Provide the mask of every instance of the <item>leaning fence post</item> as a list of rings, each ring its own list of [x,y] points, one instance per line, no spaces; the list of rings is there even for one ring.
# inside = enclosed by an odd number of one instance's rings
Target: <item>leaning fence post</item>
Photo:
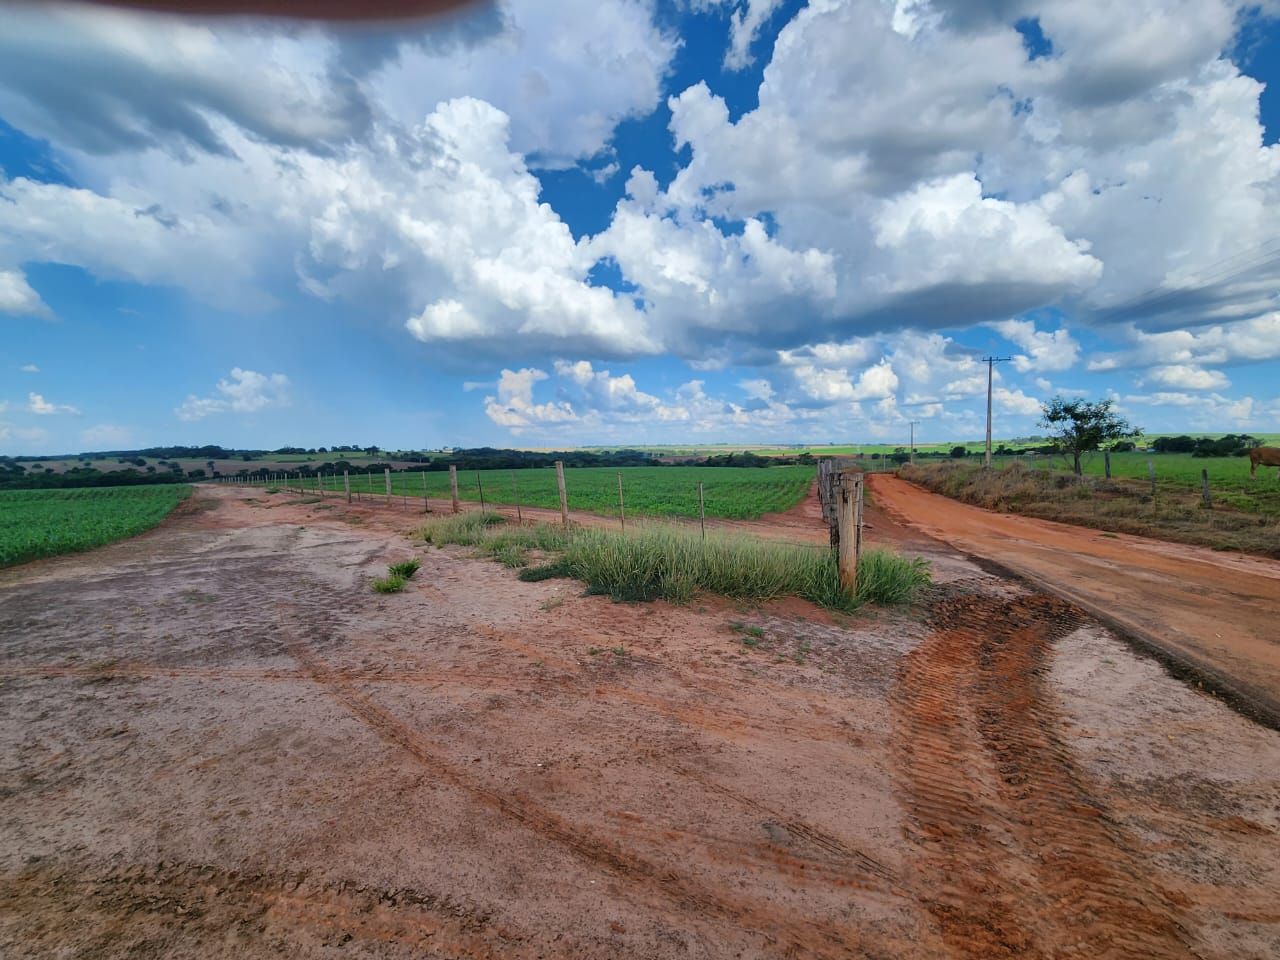
[[[513,489],[513,498],[516,504],[518,524],[522,524],[522,516],[520,499],[519,497],[516,471],[512,469],[511,474]]]
[[[449,467],[452,503],[452,511],[455,515],[460,512],[459,502],[458,491],[457,470],[456,465],[451,464]]]
[[[625,531],[625,511],[623,491],[623,478],[621,472],[617,472],[619,504],[621,529]]]
[[[429,492],[426,471],[422,471],[421,475],[424,494],[424,513],[430,513],[429,498]]]
[[[350,504],[352,501],[349,474],[349,470],[344,470],[344,490],[347,504]]]
[[[1151,495],[1154,500],[1156,494],[1156,474],[1153,462],[1149,459],[1147,463],[1151,489]]]
[[[705,507],[703,481],[698,483],[699,514],[701,533],[701,538],[705,543]]]
[[[555,465],[562,518],[563,525],[568,528],[569,520],[563,461],[557,460]]]
[[[481,509],[482,513],[486,508],[485,500],[483,490],[481,479],[479,471],[476,471],[476,478],[479,495]]]
[[[1207,468],[1202,469],[1202,495],[1203,507],[1212,509],[1212,499]]]
[[[389,466],[384,468],[385,493],[387,506],[391,506],[391,484],[390,469]]]

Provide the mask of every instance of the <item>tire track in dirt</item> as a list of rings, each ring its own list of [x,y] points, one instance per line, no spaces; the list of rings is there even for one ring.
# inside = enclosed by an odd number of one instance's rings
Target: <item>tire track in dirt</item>
[[[1083,775],[1054,733],[1061,725],[1042,676],[1053,641],[1076,627],[1082,615],[1068,603],[1042,594],[1003,597],[960,593],[934,603],[932,634],[906,658],[895,700],[897,759],[909,817],[906,834],[919,850],[920,886],[949,946],[966,957],[1054,957],[1070,951],[1091,957],[1181,958],[1193,956],[1175,906],[1152,882],[1133,845],[1094,798]]]
[[[517,791],[497,791],[449,760],[427,737],[395,718],[391,713],[360,692],[353,683],[331,669],[302,642],[290,635],[283,609],[292,604],[281,604],[280,636],[286,650],[302,665],[309,675],[382,739],[403,749],[439,777],[500,814],[594,866],[608,871],[620,880],[646,888],[697,917],[716,917],[761,938],[788,957],[847,958],[851,956],[891,956],[863,931],[816,920],[802,922],[762,902],[737,901],[726,898],[667,865],[659,864],[609,841],[564,818]],[[294,628],[303,627],[305,622],[293,616]]]
[[[157,928],[190,944],[207,931],[221,941],[228,927],[256,928],[274,922],[284,924],[296,949],[299,930],[338,946],[352,940],[405,947],[468,960],[492,960],[532,956],[516,936],[494,927],[489,919],[448,898],[408,887],[386,889],[345,881],[324,880],[304,874],[228,870],[215,865],[163,862],[85,878],[82,873],[62,874],[46,869],[0,878],[0,899],[24,919],[24,943],[38,947],[40,930],[60,928],[57,920],[47,926],[32,922],[49,910],[65,921],[65,911],[73,908],[99,951],[128,946],[132,956],[149,955],[143,944],[155,944]],[[81,955],[97,955],[95,949]]]

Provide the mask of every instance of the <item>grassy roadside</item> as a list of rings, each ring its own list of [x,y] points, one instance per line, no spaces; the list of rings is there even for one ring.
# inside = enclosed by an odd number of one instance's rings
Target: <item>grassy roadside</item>
[[[931,580],[926,562],[883,550],[866,550],[859,567],[858,590],[853,598],[841,592],[835,559],[829,549],[717,534],[702,541],[697,532],[672,524],[638,524],[628,532],[590,528],[568,530],[552,525],[514,526],[492,513],[472,512],[427,523],[421,534],[427,543],[475,545],[480,553],[512,567],[522,567],[525,580],[564,575],[585,582],[589,591],[622,600],[664,599],[684,603],[702,591],[754,603],[785,596],[796,596],[833,609],[851,610],[868,603],[895,605],[911,603]]]
[[[1066,473],[1032,470],[1020,462],[986,471],[980,465],[957,460],[903,466],[901,476],[926,488],[960,501],[993,510],[1064,522],[1111,532],[1126,533],[1225,550],[1280,558],[1280,518],[1273,514],[1246,512],[1218,501],[1212,510],[1203,508],[1198,491],[1182,486],[1159,486],[1153,499],[1148,482],[1138,479],[1086,477],[1081,481]]]

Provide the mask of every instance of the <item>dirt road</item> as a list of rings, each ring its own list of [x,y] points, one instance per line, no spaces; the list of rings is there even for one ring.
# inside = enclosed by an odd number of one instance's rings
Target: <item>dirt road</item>
[[[870,482],[876,502],[892,516],[974,556],[990,560],[1048,587],[1138,640],[1169,661],[1174,668],[1187,667],[1256,718],[1280,729],[1280,563],[1264,558],[1215,552],[1208,549],[1119,534],[1103,533],[1076,526],[984,510],[924,490],[893,475],[875,475]]]
[[[952,557],[925,609],[834,618],[802,603],[740,609],[723,603],[616,605],[564,580],[530,584],[460,548],[420,548],[405,537],[417,516],[342,504],[299,504],[284,494],[200,489],[191,504],[152,533],[101,550],[0,571],[0,956],[20,958],[402,957],[703,958],[1276,957],[1280,948],[1280,739],[1137,657],[1077,608]],[[424,564],[404,594],[374,595],[367,581],[412,554]]]

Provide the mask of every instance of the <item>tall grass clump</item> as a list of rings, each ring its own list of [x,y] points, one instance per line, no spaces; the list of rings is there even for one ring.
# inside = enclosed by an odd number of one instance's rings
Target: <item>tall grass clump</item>
[[[471,511],[432,521],[423,526],[421,531],[422,541],[438,545],[455,544],[472,546],[483,542],[489,527],[504,523],[504,518],[499,514],[487,511]]]
[[[634,526],[626,532],[596,528],[568,530],[554,524],[507,525],[499,515],[474,512],[429,522],[421,534],[428,543],[469,545],[509,567],[522,567],[521,579],[532,581],[563,576],[584,581],[589,591],[625,601],[666,600],[685,603],[701,591],[756,603],[793,595],[830,608],[852,610],[865,603],[891,605],[911,603],[931,580],[926,562],[883,550],[868,550],[862,554],[856,593],[852,598],[841,589],[836,558],[828,548],[757,539],[746,536],[712,535],[703,540],[697,532],[678,526],[654,523]],[[545,562],[531,567],[531,550],[544,556]]]
[[[406,579],[410,578],[420,569],[421,563],[416,557],[411,559],[393,564],[388,567],[388,574],[391,576],[398,576]]]
[[[577,532],[564,553],[565,568],[574,577],[587,583],[590,590],[621,600],[665,599],[684,603],[700,590],[754,603],[785,596],[797,596],[834,609],[853,609],[864,603],[898,604],[911,602],[929,581],[928,564],[881,550],[864,552],[856,594],[852,598],[840,589],[837,561],[829,549],[732,536],[712,536],[703,542],[698,535],[675,527],[651,526],[630,534],[593,528]]]

